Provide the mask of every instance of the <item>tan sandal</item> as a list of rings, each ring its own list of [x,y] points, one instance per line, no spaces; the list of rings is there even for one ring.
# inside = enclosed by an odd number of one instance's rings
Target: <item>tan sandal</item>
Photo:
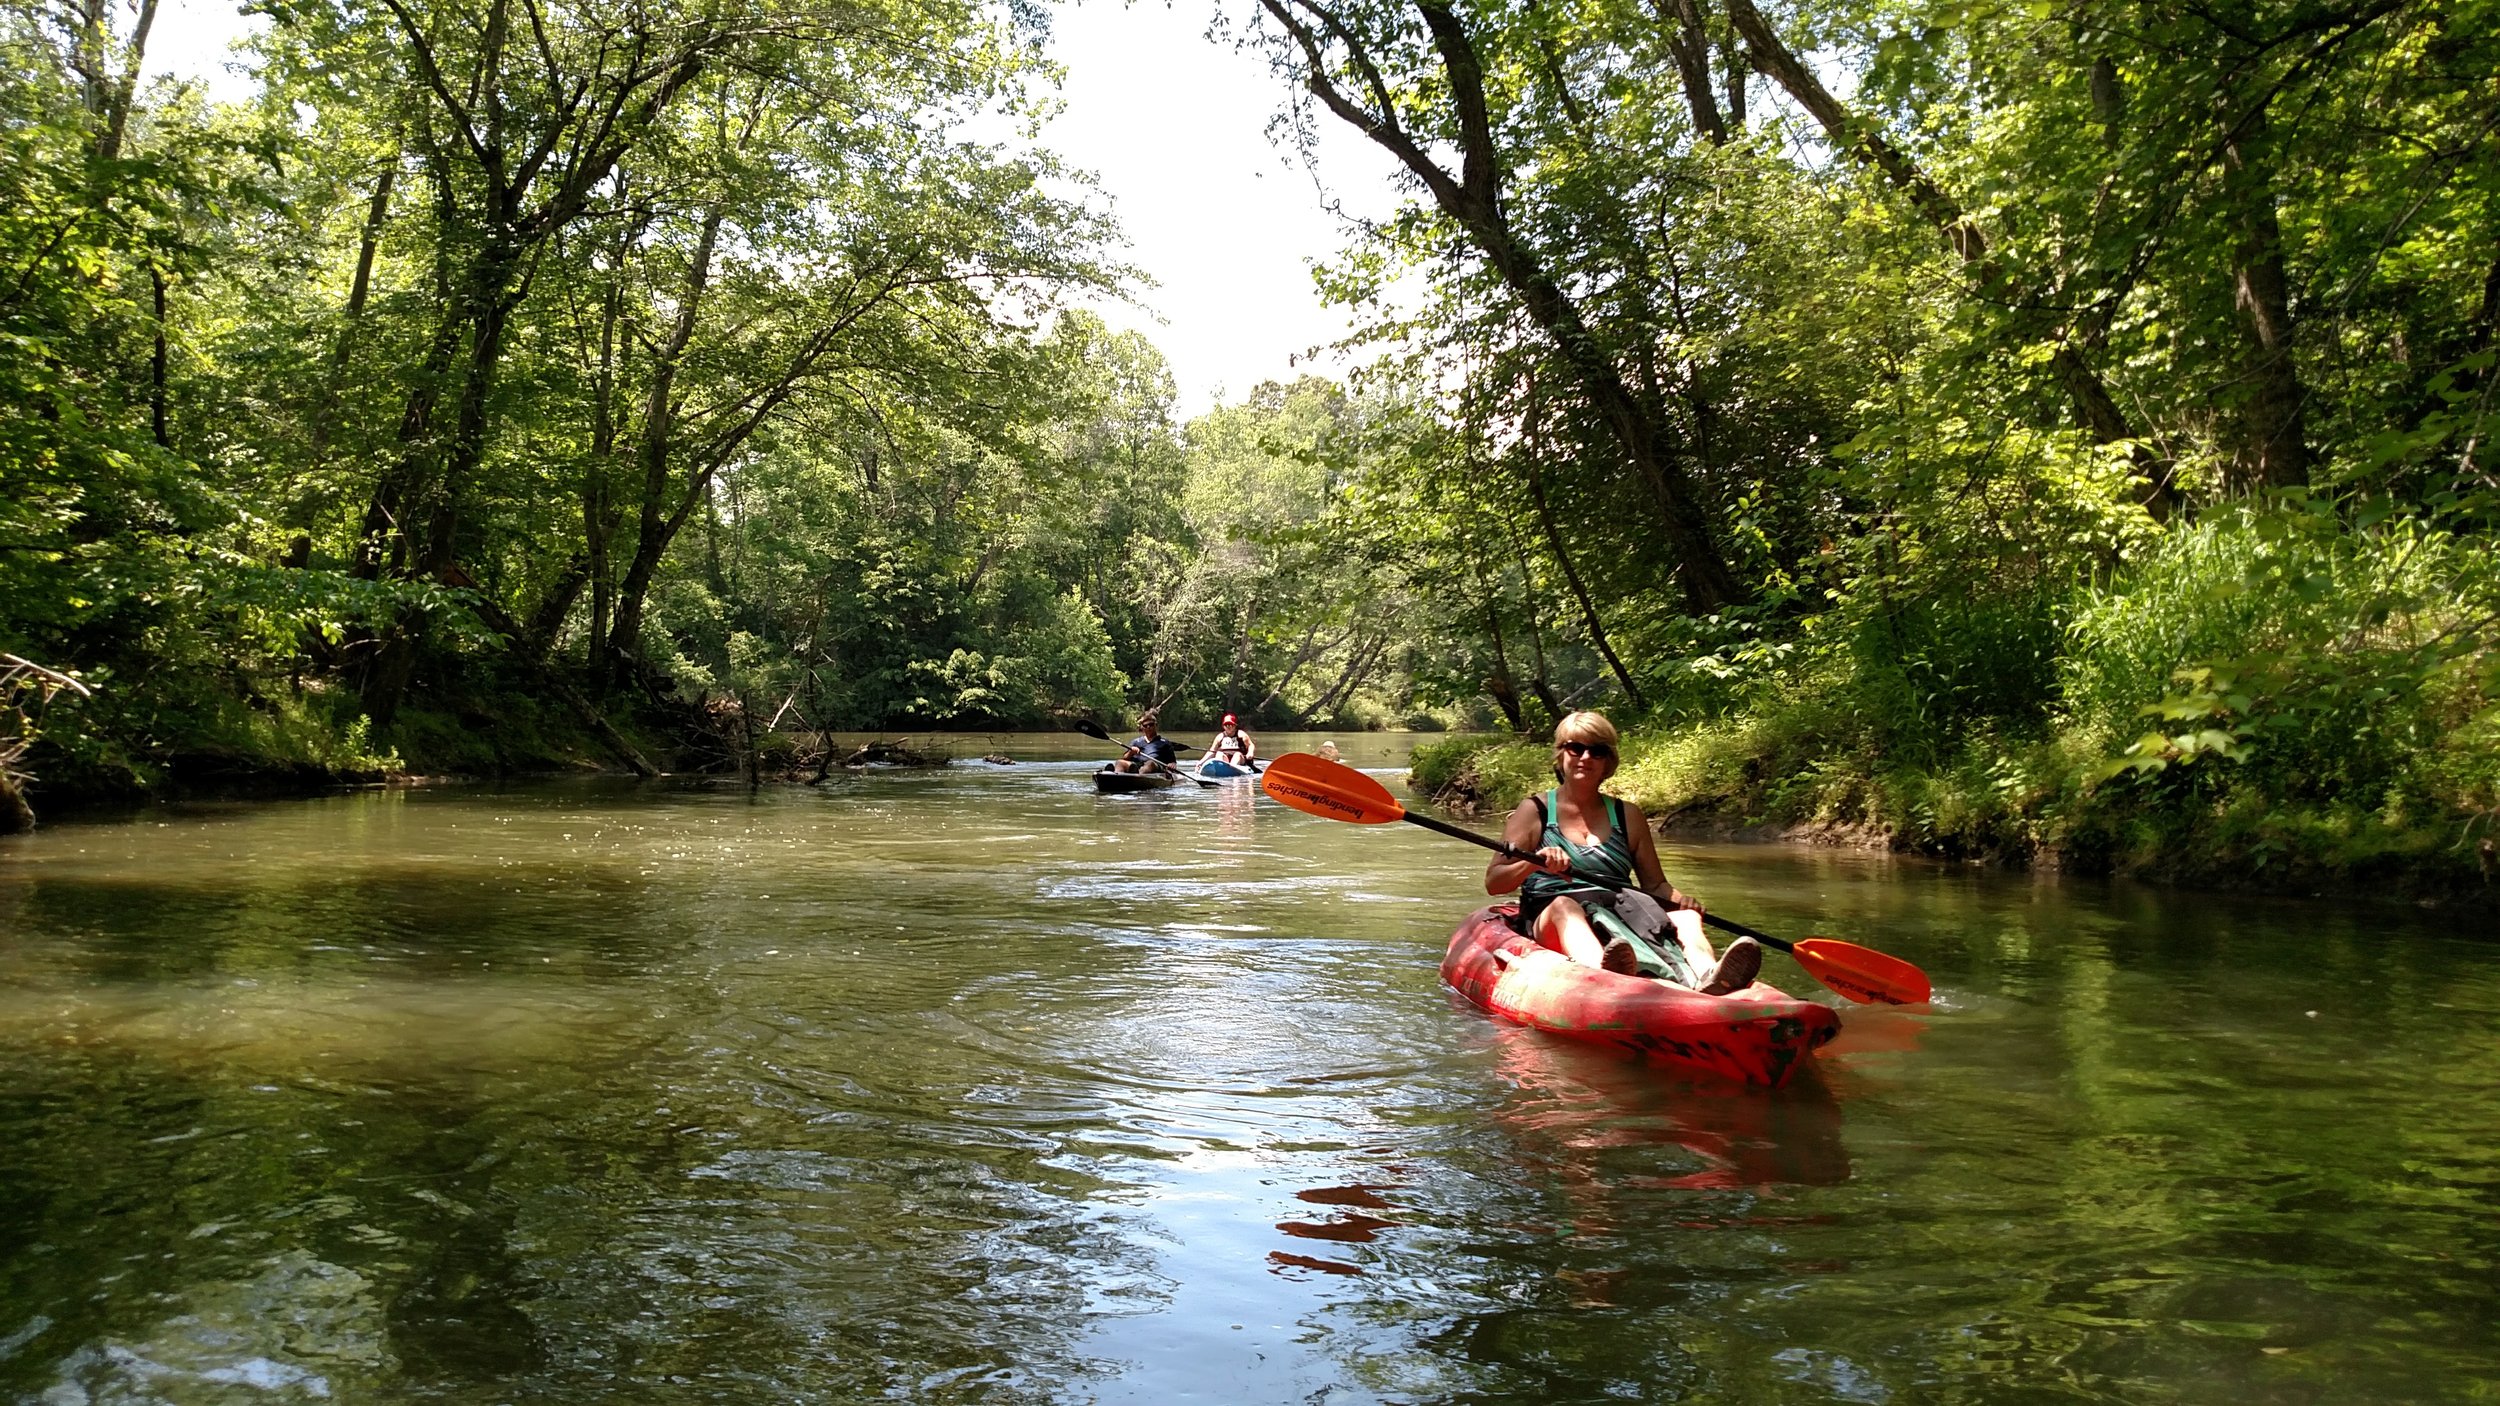
[[[1721,956],[1710,979],[1697,989],[1704,995],[1726,995],[1751,985],[1758,976],[1762,959],[1761,945],[1751,937],[1741,937],[1732,943]]]

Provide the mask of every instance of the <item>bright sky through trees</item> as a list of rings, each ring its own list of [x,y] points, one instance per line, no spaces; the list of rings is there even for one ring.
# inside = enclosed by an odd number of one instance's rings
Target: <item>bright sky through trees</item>
[[[1088,0],[1054,8],[1052,51],[1066,69],[1063,113],[1045,129],[1042,140],[1076,167],[1096,172],[1131,241],[1123,256],[1156,280],[1132,305],[1102,300],[1095,307],[1114,327],[1141,331],[1163,351],[1173,368],[1184,415],[1311,366],[1301,355],[1344,334],[1344,315],[1319,303],[1308,266],[1339,248],[1343,226],[1297,158],[1271,145],[1266,129],[1288,92],[1261,58],[1208,38],[1205,7]],[[221,97],[241,97],[246,81],[227,70],[230,46],[256,24],[230,0],[167,0],[155,25],[149,70],[206,82]],[[1323,128],[1321,158],[1327,197],[1357,216],[1383,216],[1392,208],[1388,160],[1357,139]],[[1339,358],[1325,357],[1319,369],[1343,369]]]
[[[1140,299],[1164,319],[1160,325],[1132,310],[1103,307],[1107,320],[1145,333],[1171,360],[1185,415],[1209,408],[1220,392],[1236,400],[1263,379],[1288,379],[1297,371],[1290,358],[1343,335],[1345,316],[1320,304],[1307,267],[1340,247],[1343,227],[1298,159],[1270,144],[1267,127],[1290,91],[1261,58],[1206,38],[1206,7],[1087,0],[1054,13],[1054,52],[1067,69],[1064,113],[1047,131],[1046,140],[1075,164],[1098,172],[1132,243],[1127,256],[1159,282]],[[1319,159],[1327,196],[1357,216],[1382,217],[1391,210],[1390,159],[1347,133],[1323,129]]]

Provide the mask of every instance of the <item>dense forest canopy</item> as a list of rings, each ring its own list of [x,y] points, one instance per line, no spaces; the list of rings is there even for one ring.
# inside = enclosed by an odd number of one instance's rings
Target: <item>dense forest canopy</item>
[[[1333,272],[1407,376],[1445,387],[1436,419],[1452,442],[1397,475],[1372,474],[1370,522],[1459,556],[1451,575],[1517,571],[1519,590],[1484,592],[1485,664],[1522,728],[1555,711],[1547,670],[1502,647],[1505,629],[1553,611],[1607,663],[1612,695],[1673,725],[1647,785],[1673,805],[1727,801],[1751,816],[1865,822],[1973,848],[2157,849],[2167,822],[2223,816],[2262,863],[2270,825],[2395,835],[2489,858],[2495,792],[2491,415],[2500,291],[2499,15],[2489,4],[1881,5],[1766,13],[1748,0],[1470,7],[1441,0],[1260,0],[1241,23],[1301,93],[1300,124],[1347,123],[1402,163],[1414,198]],[[1432,294],[1419,312],[1383,296],[1420,275]]]
[[[2500,296],[2500,5],[2484,0],[2152,6],[2094,0],[1757,5],[1754,0],[1226,0],[1210,27],[1273,65],[1286,138],[1349,129],[1396,159],[1409,199],[1319,271],[1363,371],[1272,386],[1185,423],[1155,347],[1075,308],[1132,284],[1113,228],[1048,150],[967,135],[1048,100],[1047,13],[1029,6],[493,0],[271,5],[249,103],[138,79],[155,0],[70,0],[11,12],[0,35],[0,649],[80,675],[96,692],[43,720],[58,776],[149,780],[198,757],[336,769],[525,765],[585,736],[630,766],[735,714],[744,727],[1047,725],[1071,715],[1242,713],[1259,725],[1543,726],[1568,707],[1601,703],[1671,736],[1677,794],[2022,848],[2161,813],[2304,814],[2470,841],[2500,808],[2490,434]]]

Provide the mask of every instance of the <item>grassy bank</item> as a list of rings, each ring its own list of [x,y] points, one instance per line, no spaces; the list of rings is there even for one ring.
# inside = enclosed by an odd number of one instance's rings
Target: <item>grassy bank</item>
[[[2092,754],[2054,746],[1973,748],[1945,769],[1887,768],[1874,759],[1826,747],[1794,717],[1766,712],[1683,726],[1639,726],[1625,734],[1626,764],[1608,789],[1634,801],[1668,833],[1874,845],[1935,856],[2204,885],[2311,892],[2364,883],[2422,897],[2486,890],[2493,878],[2492,846],[2470,819],[2407,815],[2400,809],[2319,803],[2289,804],[2254,788],[2228,788],[2217,794],[2171,797],[2091,784]],[[1503,810],[1551,784],[1545,745],[1452,738],[1420,747],[1414,758],[1414,789],[1463,810]]]
[[[2491,641],[2497,585],[2487,557],[2423,529],[2351,534],[2323,517],[2247,514],[2185,529],[2099,588],[2021,619],[1975,619],[1941,609],[1847,608],[1714,696],[1699,692],[1626,728],[1624,764],[1612,786],[1669,829],[1871,843],[1923,854],[2205,885],[2445,896],[2493,893],[2500,807],[2500,654]],[[1503,809],[1548,782],[1544,746],[1456,739],[1418,749],[1416,789],[1459,805]],[[1724,657],[1702,665],[1717,678],[1730,673]]]

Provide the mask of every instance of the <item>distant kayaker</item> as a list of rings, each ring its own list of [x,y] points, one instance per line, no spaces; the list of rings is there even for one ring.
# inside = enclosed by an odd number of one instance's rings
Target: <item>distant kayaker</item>
[[[1201,765],[1209,761],[1221,761],[1243,770],[1253,770],[1256,753],[1255,741],[1240,729],[1237,716],[1227,712],[1222,718],[1220,730],[1201,760]]]
[[[1656,976],[1708,994],[1723,994],[1749,986],[1760,968],[1760,945],[1742,937],[1717,956],[1701,936],[1683,937],[1667,917],[1666,908],[1699,908],[1665,879],[1649,825],[1637,805],[1601,794],[1600,787],[1618,767],[1618,732],[1602,714],[1581,710],[1562,719],[1554,733],[1553,767],[1559,786],[1522,802],[1508,817],[1503,840],[1512,848],[1537,853],[1542,864],[1497,857],[1486,869],[1487,893],[1521,892],[1519,930],[1577,962],[1619,973]],[[1637,882],[1637,889],[1611,890],[1568,877],[1575,869],[1582,874]]]
[[[1156,716],[1150,712],[1140,718],[1138,735],[1128,743],[1125,755],[1113,765],[1114,769],[1126,772],[1167,770],[1178,758],[1180,751],[1178,744],[1160,734]]]

